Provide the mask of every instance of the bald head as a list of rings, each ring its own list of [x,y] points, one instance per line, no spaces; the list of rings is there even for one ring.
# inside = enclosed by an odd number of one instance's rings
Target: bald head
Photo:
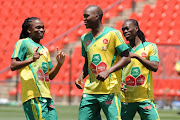
[[[87,7],[86,8],[84,11],[90,11],[94,13],[95,14],[99,15],[100,22],[101,21],[103,16],[103,12],[101,8],[99,6],[95,5],[90,5]]]

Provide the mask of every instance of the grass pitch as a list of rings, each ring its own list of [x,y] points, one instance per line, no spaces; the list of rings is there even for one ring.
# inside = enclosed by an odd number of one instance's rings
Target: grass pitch
[[[23,108],[22,106],[14,106],[4,105],[0,105],[0,120],[26,120],[24,113]],[[78,106],[64,106],[56,105],[56,108],[58,116],[58,120],[78,120]],[[158,110],[159,114],[161,120],[180,120],[180,115],[176,113],[180,112],[180,111],[172,110]],[[138,114],[137,113],[134,119],[135,120],[140,120],[140,118]],[[102,113],[102,119],[105,120],[106,120],[106,119],[103,112]]]

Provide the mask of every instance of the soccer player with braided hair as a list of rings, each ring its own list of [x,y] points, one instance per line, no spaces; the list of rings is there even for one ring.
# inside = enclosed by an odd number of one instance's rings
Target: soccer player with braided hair
[[[45,31],[43,22],[38,18],[36,17],[30,17],[32,18],[27,18],[24,22],[22,26],[22,31],[20,35],[20,40],[17,41],[13,54],[11,58],[11,66],[10,66],[12,71],[16,70],[20,70],[21,84],[21,97],[23,105],[24,110],[27,120],[41,120],[45,119],[52,120],[57,120],[57,115],[52,98],[51,94],[50,93],[50,80],[51,80],[56,76],[64,62],[65,58],[65,56],[63,52],[57,49],[57,54],[56,58],[57,62],[57,64],[54,68],[51,61],[49,52],[47,48],[40,43],[40,40],[43,38]]]
[[[146,42],[144,34],[140,29],[137,21],[133,19],[128,19],[123,22],[122,28],[123,34],[127,41],[129,41],[128,45],[130,53],[131,61],[127,66],[123,68],[122,76],[122,80],[125,84],[126,92],[122,92],[121,96],[122,104],[121,114],[122,120],[133,120],[134,117],[137,111],[140,114],[141,120],[160,120],[156,106],[154,102],[153,90],[153,86],[152,71],[155,72],[158,70],[158,66],[159,62],[157,46],[154,43]]]

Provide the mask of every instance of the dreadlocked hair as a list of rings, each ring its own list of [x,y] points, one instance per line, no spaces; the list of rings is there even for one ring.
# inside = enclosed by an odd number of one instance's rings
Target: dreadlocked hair
[[[138,27],[138,29],[137,34],[140,39],[140,40],[143,42],[141,43],[146,42],[144,33],[140,30],[139,25],[137,21],[133,19],[128,19],[128,21],[132,21],[133,24]]]
[[[35,20],[40,19],[36,17],[29,17],[26,19],[25,20],[22,26],[22,30],[20,34],[20,39],[26,38],[29,37],[29,33],[27,31],[31,24],[29,24]]]

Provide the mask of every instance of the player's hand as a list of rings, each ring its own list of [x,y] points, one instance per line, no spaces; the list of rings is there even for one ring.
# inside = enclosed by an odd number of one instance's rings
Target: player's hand
[[[121,91],[123,92],[127,92],[127,88],[125,88],[125,86],[126,84],[122,82],[121,83]]]
[[[64,53],[58,49],[58,46],[57,48],[57,54],[56,59],[58,63],[62,65],[64,63],[65,57]]]
[[[38,58],[39,60],[39,57],[43,54],[41,54],[38,52],[39,46],[34,53],[33,56],[33,62],[35,62]]]
[[[132,58],[136,58],[137,56],[138,55],[130,52],[129,51],[129,56]]]
[[[97,79],[103,82],[108,78],[109,74],[109,72],[107,70],[99,73],[98,74],[96,77],[96,79]]]
[[[76,78],[75,84],[78,89],[82,89],[83,78],[82,80],[82,78],[78,78],[77,80]]]

